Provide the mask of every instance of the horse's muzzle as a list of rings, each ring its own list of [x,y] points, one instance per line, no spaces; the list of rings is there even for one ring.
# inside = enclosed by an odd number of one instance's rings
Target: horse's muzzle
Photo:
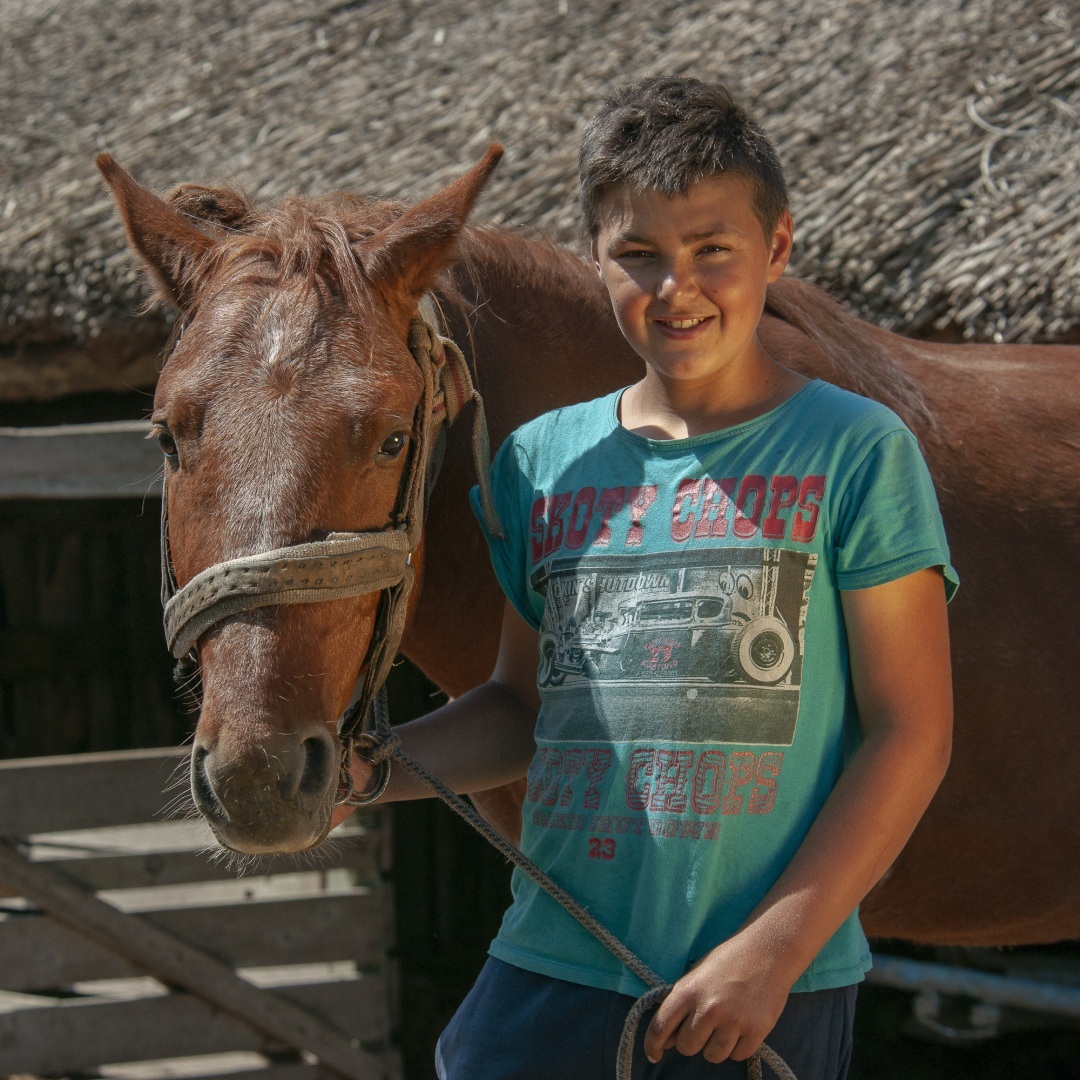
[[[262,854],[304,850],[321,842],[328,830],[338,779],[338,752],[334,738],[323,724],[313,723],[292,734],[279,733],[239,746],[220,738],[213,747],[196,742],[191,761],[191,789],[194,802],[223,845],[242,854]]]

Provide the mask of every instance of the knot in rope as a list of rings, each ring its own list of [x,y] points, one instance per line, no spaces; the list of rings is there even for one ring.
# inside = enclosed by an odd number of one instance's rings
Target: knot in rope
[[[380,764],[393,758],[400,746],[400,738],[392,731],[382,732],[372,731],[359,734],[353,738],[353,749],[360,757],[373,764]]]

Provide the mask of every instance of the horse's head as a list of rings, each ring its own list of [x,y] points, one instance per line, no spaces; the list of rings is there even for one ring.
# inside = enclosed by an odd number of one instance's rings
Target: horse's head
[[[106,154],[97,160],[117,202],[131,245],[151,273],[163,298],[179,310],[180,330],[157,385],[151,423],[165,456],[168,544],[177,587],[216,564],[324,539],[329,533],[389,530],[399,524],[403,485],[408,485],[426,381],[406,343],[419,300],[452,256],[455,240],[502,149],[494,145],[474,170],[436,194],[408,208],[352,196],[289,200],[261,210],[233,190],[183,186],[163,201],[140,186]],[[195,802],[223,845],[246,854],[302,850],[322,841],[329,829],[338,778],[337,722],[351,696],[373,632],[380,594],[374,592],[316,603],[273,604],[226,615],[198,635],[193,646],[202,677],[202,706],[192,754],[191,781]]]

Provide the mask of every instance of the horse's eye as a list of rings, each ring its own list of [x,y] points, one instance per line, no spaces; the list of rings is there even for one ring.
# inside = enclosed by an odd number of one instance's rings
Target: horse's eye
[[[402,452],[407,444],[408,437],[406,432],[396,432],[388,436],[383,443],[379,452],[381,457],[390,458],[394,458]]]
[[[165,428],[159,425],[155,425],[151,432],[149,437],[156,438],[160,448],[167,459],[173,464],[178,463],[178,450],[174,439],[170,432]]]

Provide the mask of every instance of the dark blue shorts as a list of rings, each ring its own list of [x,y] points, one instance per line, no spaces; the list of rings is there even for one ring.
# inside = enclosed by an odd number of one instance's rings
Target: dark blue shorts
[[[440,1080],[612,1080],[623,1021],[634,1000],[628,996],[547,977],[489,958],[474,986],[443,1033],[436,1049],[436,1070]],[[851,1055],[856,985],[832,990],[792,994],[767,1042],[791,1066],[798,1080],[845,1080]],[[634,1061],[634,1080],[746,1080],[746,1062],[709,1063],[700,1055],[689,1058],[671,1049],[656,1066],[646,1060],[642,1045],[649,1018],[647,1014],[639,1029]],[[764,1066],[763,1075],[771,1078],[771,1070]]]

